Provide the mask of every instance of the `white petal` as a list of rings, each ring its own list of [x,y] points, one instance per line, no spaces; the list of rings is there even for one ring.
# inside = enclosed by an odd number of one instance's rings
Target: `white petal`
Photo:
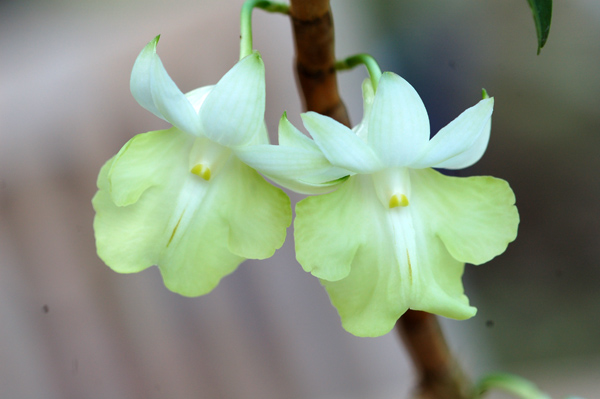
[[[278,130],[279,138],[279,145],[299,148],[303,148],[309,150],[315,150],[320,151],[317,146],[315,142],[308,137],[299,130],[292,124],[288,121],[286,113],[284,113],[281,118],[279,124]]]
[[[297,178],[308,175],[314,174],[326,169],[331,168],[331,164],[320,152],[307,150],[302,148],[268,145],[257,145],[253,146],[247,146],[238,148],[234,150],[239,159],[256,170],[269,176],[288,178]]]
[[[296,160],[291,159],[285,160],[285,162],[297,163],[298,173],[288,172],[288,175],[282,174],[268,174],[268,177],[276,183],[293,191],[303,194],[322,194],[331,191],[348,176],[354,173],[352,172],[332,165],[324,156],[316,143],[290,123],[285,112],[280,119],[279,128],[279,147],[290,147],[289,152],[293,148],[297,150],[297,155],[304,158],[305,163],[310,160],[310,165],[303,166]],[[261,172],[261,166],[254,164]]]
[[[435,167],[450,169],[462,169],[472,165],[479,161],[487,148],[491,131],[491,117],[484,126],[481,133],[469,149],[437,165]]]
[[[373,151],[366,143],[356,136],[352,130],[331,118],[313,112],[309,112],[301,115],[305,126],[325,156],[332,164],[357,173],[372,173],[382,168],[381,164]]]
[[[263,61],[258,53],[255,52],[241,60],[220,80],[205,100],[200,110],[200,114],[205,135],[212,140],[229,147],[247,144],[259,133],[263,123],[265,106],[265,74]]]
[[[167,73],[158,55],[154,54],[154,58],[150,76],[150,82],[153,101],[159,111],[167,121],[187,133],[197,136],[201,136],[200,118],[191,103],[176,85]]]
[[[132,72],[130,83],[131,92],[139,104],[162,119],[167,121],[181,130],[194,135],[200,135],[200,126],[198,114],[186,97],[177,87],[165,70],[156,52],[159,35],[142,50],[135,63]]]
[[[429,121],[424,105],[419,96],[412,86],[402,78],[395,74],[386,71],[380,80],[375,96],[369,122],[368,143],[375,151],[386,167],[410,165],[423,150],[429,139]]]
[[[156,46],[161,35],[159,35],[144,47],[144,48],[138,56],[134,64],[130,80],[130,90],[133,96],[140,105],[162,119],[165,120],[165,119],[154,104],[152,97],[150,81],[149,77],[151,73],[153,63],[156,56]]]
[[[185,94],[185,95],[188,100],[193,106],[196,113],[198,113],[201,106],[208,95],[214,87],[214,85],[210,85],[195,89]]]
[[[270,144],[270,139],[268,133],[267,127],[265,122],[263,121],[260,126],[258,131],[252,138],[249,142],[248,142],[244,144],[250,146],[254,145]]]
[[[439,131],[427,144],[421,157],[411,164],[412,168],[436,167],[454,169],[460,169],[471,165],[478,161],[484,153],[488,143],[491,126],[491,118],[494,102],[493,98],[482,100],[477,104],[465,111],[450,123]]]
[[[302,148],[268,145],[255,145],[239,147],[234,150],[240,160],[261,173],[276,183],[293,191],[304,194],[321,194],[333,190],[334,186],[340,183],[353,172],[332,166],[318,149],[310,150]]]

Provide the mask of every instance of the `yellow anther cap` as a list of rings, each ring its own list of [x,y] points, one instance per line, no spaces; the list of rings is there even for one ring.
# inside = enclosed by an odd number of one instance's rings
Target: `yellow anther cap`
[[[202,164],[197,164],[191,169],[191,173],[192,173],[203,178],[204,180],[209,181],[211,176],[211,173],[210,168],[206,167]]]
[[[403,194],[401,194],[399,198],[397,194],[394,194],[390,199],[389,204],[389,208],[394,208],[400,206],[405,207],[409,205],[409,202],[407,197]]]

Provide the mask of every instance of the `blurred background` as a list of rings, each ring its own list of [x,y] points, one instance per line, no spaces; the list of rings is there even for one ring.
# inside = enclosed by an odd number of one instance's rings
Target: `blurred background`
[[[376,339],[359,339],[346,333],[318,280],[303,272],[294,259],[291,231],[286,245],[267,261],[246,261],[208,296],[186,299],[165,289],[156,267],[134,275],[117,275],[95,255],[92,201],[98,169],[134,134],[166,127],[165,123],[140,107],[129,93],[129,77],[134,60],[145,44],[158,34],[162,34],[158,52],[171,76],[184,92],[215,82],[238,60],[240,0],[126,0],[4,0],[0,2],[0,398],[232,398],[284,398],[301,399],[406,398],[415,382],[409,359],[394,332]],[[519,236],[503,255],[480,267],[467,266],[464,278],[466,291],[479,314],[467,322],[442,320],[453,350],[472,377],[500,369],[530,378],[556,399],[572,394],[595,399],[600,391],[600,155],[600,3],[595,0],[556,2],[548,44],[537,57],[535,29],[526,0],[383,1],[332,0],[339,57],[369,51],[383,67],[404,76],[420,93],[428,109],[433,130],[437,130],[479,100],[482,86],[496,98],[491,141],[483,160],[462,175],[488,174],[508,180],[515,192],[521,217]],[[301,104],[294,84],[291,27],[286,17],[256,11],[254,19],[254,44],[263,54],[267,70],[267,123],[273,137],[280,114],[285,110],[298,126]],[[340,75],[341,92],[356,124],[361,118],[360,84],[366,73],[360,69]]]

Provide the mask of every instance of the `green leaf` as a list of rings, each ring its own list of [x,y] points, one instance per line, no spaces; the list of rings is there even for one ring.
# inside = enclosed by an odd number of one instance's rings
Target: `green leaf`
[[[476,399],[481,398],[483,394],[492,389],[504,391],[511,394],[520,399],[550,399],[550,396],[539,390],[539,388],[533,383],[519,376],[506,373],[492,373],[481,378],[476,385],[474,398]]]
[[[537,54],[539,55],[541,49],[546,43],[549,33],[551,23],[552,11],[552,0],[528,0],[530,7],[532,11],[536,28],[538,40],[538,49]]]

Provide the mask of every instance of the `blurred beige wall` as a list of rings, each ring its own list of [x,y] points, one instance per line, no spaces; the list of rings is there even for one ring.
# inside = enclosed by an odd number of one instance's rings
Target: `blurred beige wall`
[[[317,280],[303,272],[294,259],[292,238],[267,262],[247,261],[208,296],[190,299],[166,291],[155,268],[133,275],[117,275],[95,256],[91,202],[99,167],[136,133],[163,128],[166,124],[140,107],[129,93],[129,76],[134,59],[145,44],[160,32],[159,54],[171,76],[184,92],[216,81],[237,61],[240,1],[131,1],[17,1],[0,3],[0,398],[406,398],[414,378],[406,355],[393,334],[375,339],[360,339],[343,332],[336,313]],[[520,236],[504,255],[482,267],[466,266],[467,292],[480,314],[468,322],[443,321],[454,349],[473,376],[502,367],[538,380],[543,387],[558,398],[569,393],[591,398],[598,392],[599,322],[600,247],[599,114],[600,6],[593,0],[557,4],[548,45],[537,58],[533,25],[525,0],[497,1],[372,2],[333,0],[339,56],[365,51],[373,53],[383,66],[405,76],[424,97],[433,124],[441,126],[476,101],[482,85],[497,99],[490,149],[471,174],[489,174],[508,179],[514,188],[522,218]],[[257,12],[254,18],[256,48],[262,52],[267,70],[267,123],[273,136],[279,115],[286,109],[294,123],[299,121],[300,102],[295,90],[290,25],[284,17]],[[364,70],[341,76],[342,93],[356,123],[361,117],[360,84]]]

